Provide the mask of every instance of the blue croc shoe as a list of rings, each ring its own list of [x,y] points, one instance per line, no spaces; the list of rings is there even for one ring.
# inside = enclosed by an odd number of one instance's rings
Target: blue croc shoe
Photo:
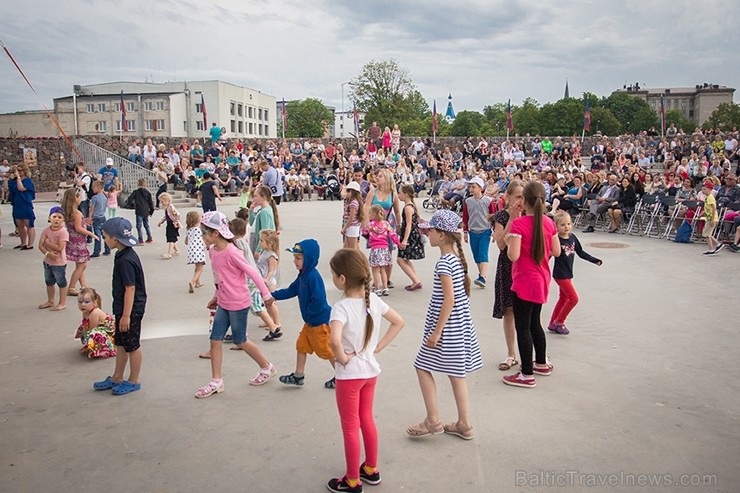
[[[117,382],[113,381],[111,376],[107,376],[105,380],[96,382],[93,384],[93,388],[97,391],[111,390],[113,388],[123,382]]]
[[[136,391],[140,390],[142,384],[138,383],[135,384],[125,380],[120,383],[116,385],[112,388],[112,395],[124,395]]]

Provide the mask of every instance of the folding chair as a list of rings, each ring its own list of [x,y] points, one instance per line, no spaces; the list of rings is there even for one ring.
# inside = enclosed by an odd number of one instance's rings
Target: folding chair
[[[644,224],[648,223],[659,203],[659,199],[658,196],[651,194],[643,195],[640,200],[631,216],[626,230],[626,234],[640,234],[641,236],[645,234]]]

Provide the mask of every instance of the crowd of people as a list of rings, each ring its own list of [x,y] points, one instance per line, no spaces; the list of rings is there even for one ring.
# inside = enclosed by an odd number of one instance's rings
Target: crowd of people
[[[518,138],[502,142],[468,139],[452,148],[416,138],[404,148],[397,128],[381,130],[375,124],[354,150],[318,140],[243,145],[212,131],[211,154],[204,156],[197,141],[163,153],[150,141],[142,152],[130,148],[130,159],[159,169],[162,186],[153,198],[144,179],[126,201],[135,210],[136,228],[125,218],[116,217],[118,177],[107,164],[94,177],[81,166],[74,185],[49,212],[49,224],[40,235],[38,249],[43,258],[47,299],[38,309],[64,310],[68,296],[76,296],[82,319],[76,334],[87,357],[116,357],[113,374],[93,384],[94,390],[123,395],[140,390],[142,322],[148,301],[144,269],[134,247],[154,240],[148,220],[159,206],[163,213],[159,226],[165,225],[166,260],[180,254],[179,241],[183,228],[188,261],[195,269],[187,285],[190,293],[207,285],[200,279],[205,263],[211,263],[215,292],[207,307],[211,312],[210,349],[199,357],[211,360],[211,380],[194,393],[200,400],[224,392],[222,344],[228,340],[249,356],[259,368],[250,385],[265,385],[278,371],[247,330],[247,313],[256,312],[266,328],[265,342],[284,336],[277,302],[297,297],[303,325],[297,336],[295,370],[278,378],[285,385],[304,386],[307,356],[314,353],[334,366],[335,374],[324,386],[335,391],[345,445],[346,473],[327,484],[331,491],[362,491],[363,484],[379,484],[378,439],[372,408],[379,368],[375,355],[387,347],[403,328],[404,319],[385,302],[393,288],[393,259],[410,281],[404,288],[411,293],[424,289],[413,262],[426,257],[428,248],[439,249],[428,306],[421,343],[414,363],[425,408],[424,420],[405,429],[412,438],[444,433],[470,441],[475,435],[469,415],[467,375],[483,365],[470,307],[470,287],[487,288],[490,243],[498,249],[493,300],[493,317],[502,319],[507,356],[497,367],[503,372],[521,367],[501,380],[509,387],[536,388],[536,376],[552,375],[541,311],[548,298],[551,277],[559,287],[559,298],[546,326],[553,334],[568,335],[567,318],[579,301],[573,282],[574,255],[600,266],[602,261],[585,252],[573,230],[575,214],[586,216],[584,233],[593,231],[596,218],[604,215],[615,233],[643,195],[658,193],[676,197],[676,201],[700,200],[711,253],[722,246],[711,242],[719,211],[740,200],[733,164],[739,157],[736,135],[674,135],[664,142],[646,135],[597,140],[585,161],[579,139]],[[320,176],[335,175],[343,202],[340,231],[344,243],[330,260],[332,282],[345,296],[332,307],[328,305],[322,273],[317,269],[321,247],[313,237],[288,247],[297,275],[288,285],[280,271],[280,230],[297,226],[280,222],[279,205],[283,200],[310,200],[314,191],[322,197]],[[33,184],[28,167],[16,166],[5,175],[21,250],[32,250],[35,246]],[[84,270],[89,259],[114,251],[112,314],[104,312],[101,296],[87,285]],[[441,421],[434,372],[449,377],[457,410],[457,420],[446,424]],[[187,212],[184,222],[166,189],[169,183],[181,183],[199,196],[202,209]],[[238,216],[230,221],[216,206],[222,192],[241,193]],[[416,198],[420,193],[439,198],[430,221],[421,220]],[[736,251],[739,237],[728,228],[726,240]],[[76,265],[67,283],[66,262]],[[361,463],[360,435],[364,443],[365,461]]]

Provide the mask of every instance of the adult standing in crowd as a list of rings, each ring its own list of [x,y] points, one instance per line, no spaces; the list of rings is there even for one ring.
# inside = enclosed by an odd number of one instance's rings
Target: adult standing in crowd
[[[114,163],[112,158],[106,158],[105,166],[102,167],[98,172],[103,182],[104,190],[108,190],[110,185],[114,185],[116,189],[119,189],[119,174],[117,169],[113,167]],[[77,166],[82,166],[84,171],[84,165],[81,164]],[[82,211],[85,216],[86,212]],[[89,191],[89,185],[87,190]]]
[[[33,204],[35,197],[35,189],[34,184],[31,178],[30,169],[26,163],[18,166],[14,166],[8,181],[9,199],[12,205],[12,213],[14,220],[21,242],[15,249],[26,250],[32,250],[35,240],[35,216]]]
[[[381,134],[381,130],[377,123],[378,122],[373,121],[371,127],[367,131],[367,137],[375,143],[377,147],[381,147],[382,142],[380,140]]]
[[[217,143],[221,137],[222,133],[222,128],[217,126],[217,122],[213,122],[211,127],[209,131],[212,145],[213,144]]]
[[[283,186],[280,174],[276,168],[272,166],[265,160],[260,160],[260,168],[262,172],[261,180],[263,184],[270,188],[273,199],[278,206],[284,193]]]
[[[395,154],[400,151],[400,144],[401,132],[399,128],[398,124],[395,124],[391,133],[392,139],[392,153]]]
[[[387,168],[379,168],[375,170],[375,185],[371,186],[365,200],[365,206],[366,212],[365,217],[369,217],[369,213],[371,205],[378,205],[384,210],[385,220],[389,222],[393,230],[396,231],[398,227],[398,219],[400,216],[400,201],[396,190],[392,172]],[[393,264],[385,267],[388,281],[387,287],[392,287],[391,278]],[[392,254],[393,249],[392,244],[388,244]],[[381,288],[377,285],[376,288]]]

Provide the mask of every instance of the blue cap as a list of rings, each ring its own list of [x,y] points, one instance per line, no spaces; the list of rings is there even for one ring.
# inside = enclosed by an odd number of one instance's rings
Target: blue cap
[[[107,220],[103,225],[103,230],[106,234],[115,238],[121,243],[126,246],[133,246],[137,244],[137,241],[132,234],[133,230],[130,221],[122,217],[115,217]]]
[[[65,212],[61,206],[54,206],[50,209],[49,213],[49,216],[54,215],[52,214],[58,213],[64,216],[65,214]]]

